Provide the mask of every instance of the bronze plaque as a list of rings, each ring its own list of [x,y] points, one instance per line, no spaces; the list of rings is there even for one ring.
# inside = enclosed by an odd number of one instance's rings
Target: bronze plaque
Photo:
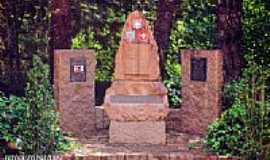
[[[162,97],[158,96],[154,96],[146,95],[138,96],[122,95],[114,95],[116,96],[111,96],[111,101],[114,103],[148,103],[161,104],[162,102]]]
[[[70,82],[85,82],[86,80],[86,59],[84,58],[71,58],[70,61]]]
[[[194,81],[207,81],[207,58],[193,57],[191,59],[191,75],[190,79]]]

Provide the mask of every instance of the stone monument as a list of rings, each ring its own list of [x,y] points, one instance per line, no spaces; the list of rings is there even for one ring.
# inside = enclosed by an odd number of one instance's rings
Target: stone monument
[[[160,77],[158,49],[155,41],[147,23],[142,13],[138,11],[133,11],[128,17],[123,29],[119,49],[116,55],[115,66],[114,80],[110,88],[107,90],[103,106],[110,120],[109,137],[110,143],[121,143],[144,144],[166,144],[165,125],[165,119],[169,111],[168,107],[167,90],[161,82]]]
[[[95,116],[94,93],[94,89],[95,69],[96,61],[94,51],[90,50],[56,50],[54,60],[54,95],[56,102],[57,107],[60,115],[60,126],[64,131],[73,133],[77,136],[82,137],[87,137],[91,135],[95,134]]]
[[[201,135],[205,133],[209,124],[213,122],[219,116],[222,106],[223,73],[223,54],[221,50],[184,50],[181,52],[182,72],[182,106],[180,110],[180,126],[179,130],[183,132],[194,134]]]

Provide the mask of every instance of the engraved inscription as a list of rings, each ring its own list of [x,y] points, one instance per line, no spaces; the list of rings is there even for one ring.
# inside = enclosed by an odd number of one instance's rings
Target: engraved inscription
[[[158,96],[151,96],[147,95],[139,96],[134,96],[120,95],[110,96],[112,102],[115,103],[151,103],[158,104],[162,103],[162,97]]]
[[[128,75],[142,75],[147,76],[149,73],[149,63],[151,63],[151,45],[147,44],[128,44],[129,48],[130,49],[126,50],[125,68],[125,74]]]
[[[135,75],[138,74],[138,65],[137,58],[138,56],[137,47],[133,48],[130,48],[130,49],[126,51],[126,58],[124,64],[125,62],[125,74]]]
[[[207,81],[207,58],[203,58],[193,57],[191,59],[191,75],[190,79],[194,81]]]
[[[70,82],[85,82],[86,80],[86,60],[83,58],[71,58],[70,61]]]

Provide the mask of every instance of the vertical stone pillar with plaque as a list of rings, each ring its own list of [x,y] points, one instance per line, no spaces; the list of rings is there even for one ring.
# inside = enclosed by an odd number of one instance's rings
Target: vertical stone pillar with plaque
[[[95,71],[96,61],[94,51],[90,50],[56,50],[54,60],[54,92],[56,104],[60,115],[60,125],[63,130],[67,132],[71,132],[80,137],[87,137],[95,133],[95,114],[94,91],[94,87]]]
[[[184,50],[181,52],[182,72],[182,105],[180,113],[181,121],[179,130],[181,131],[200,135],[204,134],[207,129],[208,125],[212,122],[218,117],[221,110],[222,102],[223,76],[223,54],[221,50]]]
[[[157,50],[157,46],[152,34],[142,13],[138,11],[135,11],[130,14],[127,19],[122,32],[121,40],[119,49],[116,55],[115,66],[114,80],[110,88],[106,92],[105,100],[103,106],[110,120],[109,137],[110,143],[120,143],[143,144],[166,144],[165,123],[165,119],[169,111],[168,107],[167,90],[161,82],[159,66],[159,58]]]

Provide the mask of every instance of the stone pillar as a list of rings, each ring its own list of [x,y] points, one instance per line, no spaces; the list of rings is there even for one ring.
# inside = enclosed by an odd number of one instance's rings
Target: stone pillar
[[[110,143],[120,143],[143,144],[166,144],[165,123],[165,119],[169,111],[168,106],[167,93],[166,89],[160,80],[159,59],[156,43],[145,19],[141,12],[136,11],[131,13],[128,17],[123,30],[119,49],[116,55],[115,66],[114,80],[110,88],[106,92],[105,100],[103,106],[110,120],[109,137]]]
[[[181,52],[182,72],[182,97],[183,101],[182,106],[180,112],[181,121],[180,126],[181,131],[200,135],[204,134],[209,124],[215,120],[219,116],[222,106],[223,75],[223,55],[222,51],[218,50],[184,50]]]
[[[63,130],[67,132],[71,132],[80,137],[87,137],[95,133],[95,114],[94,91],[94,87],[95,71],[96,61],[94,51],[90,50],[55,50],[54,67],[54,95],[56,103],[60,116],[60,125]]]

